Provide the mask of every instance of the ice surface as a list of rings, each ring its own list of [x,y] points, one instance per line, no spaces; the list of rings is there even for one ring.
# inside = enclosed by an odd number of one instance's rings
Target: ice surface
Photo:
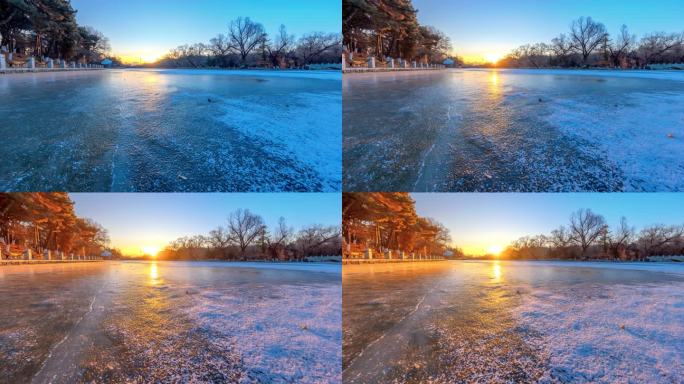
[[[534,331],[532,336],[526,338],[529,343],[540,346],[548,357],[550,368],[539,382],[608,383],[623,382],[646,383],[673,383],[681,381],[684,370],[684,283],[651,285],[623,285],[592,287],[565,290],[555,289],[538,290],[523,297],[524,304],[515,309],[521,325]]]
[[[343,272],[343,328],[344,332],[343,379],[349,383],[383,382],[404,383],[428,383],[593,382],[598,383],[631,382],[667,383],[678,382],[684,363],[684,277],[681,264],[646,263],[455,261],[449,262],[344,266]]]
[[[343,78],[343,160],[345,164],[343,179],[345,189],[361,191],[667,191],[684,190],[684,158],[680,155],[684,133],[684,73],[673,71],[658,72],[638,71],[503,70],[451,70],[447,71],[352,74]]]
[[[0,113],[3,117],[0,134],[7,145],[0,146],[0,190],[13,191],[35,190],[110,191],[339,191],[341,187],[340,133],[341,127],[341,76],[338,72],[316,71],[290,72],[268,71],[117,70],[103,71],[20,74],[0,77]]]
[[[338,266],[294,264],[236,263],[154,262],[103,262],[86,264],[32,265],[7,266],[0,268],[0,303],[3,325],[0,329],[0,381],[71,383],[98,382],[131,382],[244,383],[263,382],[286,383],[294,382],[339,383],[341,379],[341,284]]]

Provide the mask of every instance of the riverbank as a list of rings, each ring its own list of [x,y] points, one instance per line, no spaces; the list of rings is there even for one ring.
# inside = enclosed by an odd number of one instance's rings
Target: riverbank
[[[52,264],[79,263],[102,262],[105,260],[0,260],[0,266],[12,265],[41,264]]]
[[[343,68],[342,72],[346,74],[353,73],[383,72],[414,72],[435,71],[444,70],[448,68],[442,67],[437,67],[429,68],[431,67],[419,68],[376,68],[354,67]]]
[[[8,74],[31,73],[61,72],[87,71],[98,71],[108,69],[106,68],[5,68],[0,70],[0,74]]]
[[[342,264],[344,265],[346,264],[351,265],[372,264],[395,263],[411,263],[426,262],[447,261],[447,259],[441,258],[435,258],[433,259],[342,259]]]

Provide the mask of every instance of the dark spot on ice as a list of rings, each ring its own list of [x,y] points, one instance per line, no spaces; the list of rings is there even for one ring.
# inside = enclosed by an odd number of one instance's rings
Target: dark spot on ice
[[[543,102],[542,98],[539,98],[538,100],[540,103]]]

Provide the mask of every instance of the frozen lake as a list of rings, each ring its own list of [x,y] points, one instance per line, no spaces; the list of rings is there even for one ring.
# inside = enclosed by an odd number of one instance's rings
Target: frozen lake
[[[101,71],[0,75],[0,134],[3,144],[0,149],[0,190],[7,191],[226,191],[341,191],[341,73],[324,71],[118,70]]]
[[[676,71],[481,70],[456,70],[443,71],[353,74],[343,76],[343,159],[345,167],[343,182],[345,190],[366,191],[684,191],[684,74]]]
[[[448,262],[361,265],[345,265],[343,271],[343,379],[345,383],[370,383],[381,382],[404,383],[508,383],[512,382],[597,383],[630,382],[669,383],[680,382],[684,368],[684,265],[648,263],[621,264],[601,263],[481,261],[454,261]]]
[[[94,382],[130,383],[159,382],[211,383],[258,382],[289,383],[339,383],[341,379],[341,292],[340,265],[288,264],[164,262],[103,262],[79,264],[0,266],[0,382],[69,383]]]

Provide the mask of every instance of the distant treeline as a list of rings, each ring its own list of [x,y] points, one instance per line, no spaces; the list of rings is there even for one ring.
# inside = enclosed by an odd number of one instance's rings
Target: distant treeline
[[[427,256],[444,256],[451,240],[448,229],[435,220],[418,216],[415,210],[415,203],[408,193],[343,193],[343,223],[344,257],[361,257],[366,249],[370,249],[376,254],[382,255],[385,251],[402,251]]]
[[[172,260],[194,260],[211,259],[234,260],[279,260],[284,261],[301,260],[309,256],[339,256],[341,252],[341,236],[339,226],[328,226],[317,224],[310,225],[302,228],[298,231],[287,225],[285,219],[281,217],[277,225],[273,228],[267,228],[262,217],[251,212],[247,209],[239,209],[229,214],[226,226],[219,226],[205,235],[199,235],[180,238],[172,242],[163,250],[159,253],[158,258]]]
[[[343,0],[343,43],[347,51],[352,54],[352,60],[369,56],[374,56],[382,60],[387,57],[402,58],[409,61],[414,60],[425,63],[441,63],[447,58],[451,49],[451,42],[445,34],[433,27],[418,24],[417,11],[413,6],[411,0]],[[461,60],[457,57],[452,57],[456,62]]]
[[[74,204],[66,193],[0,193],[0,246],[3,252],[3,257],[7,257],[7,247],[19,256],[28,248],[39,255],[45,250],[58,251],[70,254],[89,256],[100,256],[109,244],[109,237],[107,231],[97,223],[89,219],[76,216],[74,209]]]
[[[76,21],[76,11],[72,7],[69,0],[0,0],[0,47],[4,47],[11,53],[16,53],[22,56],[33,56],[40,60],[43,56],[68,60],[75,60],[89,63],[101,61],[110,51],[109,41],[103,34],[90,27],[78,25]]]
[[[189,67],[193,68],[214,67],[226,68],[247,67],[296,68],[318,63],[341,63],[341,37],[339,33],[314,32],[305,34],[297,39],[294,35],[288,33],[286,27],[282,24],[276,35],[270,37],[266,32],[262,24],[252,20],[248,17],[240,17],[229,22],[227,33],[218,35],[207,43],[201,43],[180,46],[170,52],[155,65],[163,67]]]
[[[655,32],[647,34],[640,39],[635,35],[630,33],[626,25],[622,26],[615,36],[610,35],[603,24],[588,17],[581,17],[572,22],[568,34],[562,34],[555,38],[549,43],[540,43],[524,45],[514,50],[498,63],[497,66],[510,67],[530,67],[534,68],[553,67],[602,67],[625,68],[643,68],[650,64],[679,63],[684,62],[684,32],[675,33]]]
[[[619,225],[614,228],[608,226],[603,216],[596,214],[588,209],[582,209],[572,214],[568,225],[560,227],[549,234],[524,237],[513,242],[503,253],[503,257],[514,259],[573,259],[640,260],[644,260],[650,256],[669,256],[684,255],[684,225],[667,225],[659,224],[648,226],[637,232],[635,228],[628,225],[626,218],[622,218]]]

